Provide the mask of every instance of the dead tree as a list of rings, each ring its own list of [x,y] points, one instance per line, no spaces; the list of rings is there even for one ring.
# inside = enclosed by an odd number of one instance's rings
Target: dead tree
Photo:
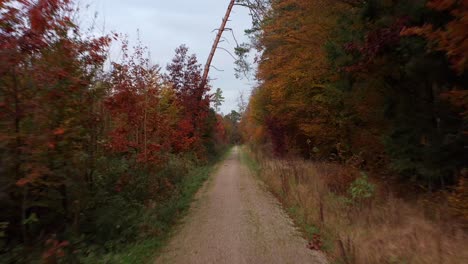
[[[204,68],[202,79],[200,84],[201,88],[202,88],[207,84],[209,72],[214,55],[220,41],[222,34],[225,30],[225,28],[231,12],[235,3],[235,0],[231,0],[226,11],[225,15],[219,28],[215,39],[213,44],[211,50]]]
[[[217,31],[217,34],[213,44],[204,68],[203,75],[200,84],[200,88],[204,88],[208,81],[209,69],[210,71],[212,61],[215,53],[218,48],[218,45],[221,39],[223,32],[227,30],[226,25],[229,19],[232,10],[235,5],[243,6],[249,9],[251,15],[254,22],[259,23],[265,15],[267,11],[266,7],[271,0],[231,0],[228,6],[222,21],[221,25]],[[228,52],[231,56],[233,55]]]

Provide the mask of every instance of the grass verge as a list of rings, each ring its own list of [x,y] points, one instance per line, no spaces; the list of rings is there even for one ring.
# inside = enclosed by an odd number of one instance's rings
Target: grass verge
[[[336,164],[307,162],[302,160],[290,159],[279,160],[266,158],[259,154],[244,148],[241,155],[243,162],[256,173],[283,205],[309,241],[309,245],[311,249],[324,251],[331,263],[353,264],[358,263],[370,264],[379,263],[468,263],[468,253],[465,249],[468,239],[467,233],[444,215],[444,211],[435,208],[428,213],[421,204],[424,201],[410,202],[397,198],[377,183],[370,181],[365,174],[355,169]]]
[[[126,264],[143,263],[151,263],[157,255],[159,251],[168,241],[174,228],[187,213],[196,193],[218,166],[219,162],[225,159],[231,151],[231,149],[226,151],[215,160],[204,166],[198,167],[185,176],[180,186],[180,190],[179,195],[173,197],[155,209],[164,211],[159,213],[161,216],[157,223],[153,223],[159,226],[159,232],[155,234],[147,236],[134,243],[128,245],[123,249],[118,252],[114,252],[104,255],[90,255],[83,259],[83,263],[87,263],[91,264],[98,263]]]

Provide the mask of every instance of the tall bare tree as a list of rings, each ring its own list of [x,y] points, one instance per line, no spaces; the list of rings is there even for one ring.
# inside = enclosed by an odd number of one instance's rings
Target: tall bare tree
[[[217,32],[217,34],[213,44],[211,50],[204,68],[202,79],[200,85],[202,88],[206,85],[208,78],[208,76],[212,61],[217,48],[221,38],[222,34],[225,30],[227,22],[229,19],[230,14],[236,1],[235,0],[231,0],[228,6],[224,17],[223,18],[222,22]]]
[[[271,0],[230,0],[228,7],[224,16],[221,24],[218,30],[217,29],[217,34],[208,57],[204,69],[203,74],[200,86],[203,87],[207,84],[209,71],[210,70],[212,61],[223,33],[227,29],[226,25],[228,21],[232,10],[235,4],[237,5],[249,8],[253,23],[254,28],[257,27],[260,22],[266,14],[268,5]]]

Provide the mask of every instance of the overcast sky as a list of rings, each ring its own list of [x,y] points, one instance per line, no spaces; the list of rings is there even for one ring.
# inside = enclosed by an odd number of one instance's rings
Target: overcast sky
[[[107,32],[112,31],[128,35],[130,41],[136,41],[138,29],[140,33],[140,38],[144,45],[149,47],[153,63],[158,64],[164,68],[173,57],[175,48],[182,44],[186,44],[192,53],[196,54],[200,63],[204,65],[216,34],[213,30],[219,27],[230,0],[201,0],[197,1],[191,0],[84,0],[90,5],[87,11],[83,11],[82,20],[92,19],[96,11],[98,15],[97,24]],[[232,109],[237,110],[237,98],[242,90],[247,97],[250,93],[252,82],[246,79],[239,80],[234,77],[234,59],[223,50],[217,50],[212,65],[224,71],[220,72],[212,68],[209,76],[214,79],[211,83],[214,91],[218,87],[223,90],[225,102],[221,108],[221,112],[228,114]],[[232,28],[239,43],[247,41],[243,31],[250,27],[251,20],[246,9],[236,5],[231,14],[231,20],[226,27]],[[225,36],[230,43],[224,42],[219,45],[233,52],[235,43],[230,32],[225,32]]]

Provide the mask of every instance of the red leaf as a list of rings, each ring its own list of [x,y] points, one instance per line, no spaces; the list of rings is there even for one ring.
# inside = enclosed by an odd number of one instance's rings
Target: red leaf
[[[30,182],[30,179],[26,178],[22,178],[16,182],[16,185],[19,187],[23,187]]]

